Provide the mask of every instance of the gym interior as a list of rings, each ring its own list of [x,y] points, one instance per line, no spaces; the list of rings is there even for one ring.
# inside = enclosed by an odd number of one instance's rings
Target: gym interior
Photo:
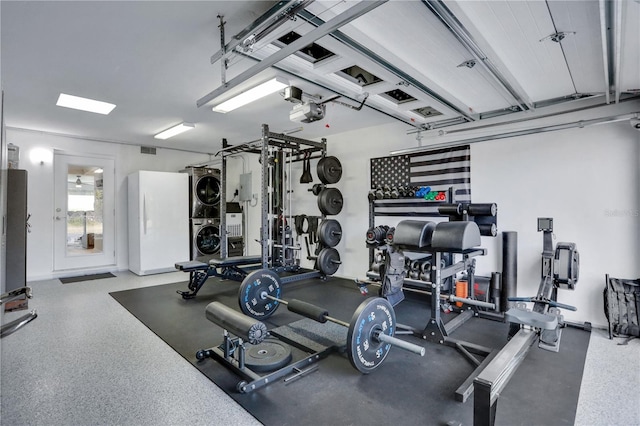
[[[287,0],[283,1],[1,2],[0,207],[3,216],[1,261],[1,424],[140,425],[154,424],[309,425],[640,425],[640,269],[637,261],[640,248],[640,2],[635,0],[521,1],[339,1]]]

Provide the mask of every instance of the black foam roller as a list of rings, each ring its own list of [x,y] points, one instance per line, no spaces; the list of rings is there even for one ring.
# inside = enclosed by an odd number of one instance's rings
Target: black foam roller
[[[219,302],[211,302],[206,308],[205,313],[208,320],[237,336],[242,338],[253,344],[260,344],[267,336],[267,328],[265,324],[249,317],[226,306]]]
[[[516,297],[517,293],[517,232],[511,231],[502,232],[503,239],[502,250],[502,291],[501,308],[503,312],[507,311],[509,307],[508,297]]]
[[[469,204],[467,208],[469,215],[478,216],[496,216],[497,212],[497,205],[494,203],[478,203],[476,204]]]
[[[478,225],[480,232],[482,236],[490,236],[495,237],[497,234],[497,228],[495,224],[491,223],[492,224],[480,224]]]
[[[458,216],[462,214],[462,204],[458,203],[459,204],[445,204],[438,206],[438,213],[442,215],[453,216]]]
[[[287,307],[289,311],[296,313],[321,323],[326,323],[327,321],[326,316],[328,316],[328,311],[325,309],[309,303],[295,299],[291,299],[288,303]]]
[[[495,304],[496,308],[496,312],[501,312],[501,297],[500,293],[501,287],[501,274],[498,272],[492,272],[491,276],[490,285],[490,293],[491,297],[490,301]]]

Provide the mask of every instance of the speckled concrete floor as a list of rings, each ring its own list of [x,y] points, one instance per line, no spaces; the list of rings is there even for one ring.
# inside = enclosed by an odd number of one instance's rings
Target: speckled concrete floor
[[[62,285],[58,280],[32,282],[34,298],[29,301],[29,308],[38,310],[38,317],[22,329],[0,340],[1,400],[0,425],[194,425],[199,424],[256,425],[260,423],[141,323],[110,296],[109,292],[182,281],[186,276],[180,272],[143,277],[126,272],[120,272],[113,278]],[[633,340],[626,346],[617,345],[622,339],[609,340],[606,331],[594,329],[588,351],[575,422],[576,426],[640,425],[640,339]],[[4,321],[8,322],[25,314],[21,311],[5,314]]]
[[[181,281],[186,278],[183,272],[140,277],[128,272],[117,272],[118,277],[63,285],[58,280],[31,282],[34,296],[29,302],[29,308],[38,310],[38,318],[14,333],[0,340],[1,362],[1,405],[0,424],[5,425],[192,425],[200,424],[259,425],[258,421],[142,324],[110,296],[108,292]],[[8,322],[27,313],[21,311],[5,314],[4,321]]]
[[[617,337],[610,341],[606,330],[594,329],[591,335],[588,352],[586,357],[575,422],[575,426],[640,426],[640,339],[633,339],[626,345],[618,345],[625,340]]]

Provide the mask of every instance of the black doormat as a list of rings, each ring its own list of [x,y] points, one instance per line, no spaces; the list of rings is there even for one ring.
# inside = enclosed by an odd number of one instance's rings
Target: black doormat
[[[211,358],[198,363],[194,355],[198,350],[219,345],[222,341],[222,330],[205,318],[205,306],[215,300],[238,310],[238,282],[209,279],[195,299],[183,300],[175,290],[187,290],[185,282],[110,293],[113,297],[157,335],[265,425],[420,425],[473,424],[473,396],[464,403],[455,401],[454,392],[476,368],[455,349],[408,336],[402,338],[425,347],[425,357],[419,357],[396,348],[392,349],[383,365],[369,375],[362,375],[352,367],[345,355],[337,352],[320,361],[318,370],[300,379],[286,383],[281,380],[252,393],[240,394],[235,390],[240,378]],[[575,329],[564,329],[560,353],[548,352],[533,346],[524,362],[502,393],[497,408],[496,425],[573,425],[589,336],[588,332]],[[331,316],[348,321],[363,298],[351,281],[330,277],[326,282],[310,280],[284,284],[283,292],[284,299],[299,299],[327,308]],[[494,321],[473,318],[454,332],[452,337],[499,349],[507,342],[508,325]],[[424,328],[430,315],[428,300],[409,295],[395,308],[398,323]],[[270,330],[302,319],[282,306],[271,318],[264,321]]]
[[[62,278],[58,279],[64,284],[79,282],[86,281],[101,279],[115,277],[115,275],[109,272],[108,273],[104,273],[85,275],[70,277]]]

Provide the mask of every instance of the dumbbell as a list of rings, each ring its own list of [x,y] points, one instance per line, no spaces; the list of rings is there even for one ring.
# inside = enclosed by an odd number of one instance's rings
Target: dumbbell
[[[377,226],[369,229],[366,234],[366,243],[370,245],[376,245],[383,244],[388,230],[388,226],[383,225]]]
[[[277,273],[269,269],[262,269],[253,272],[244,279],[240,287],[239,296],[240,307],[243,313],[253,318],[261,320],[268,317],[274,313],[280,304],[286,305],[288,310],[321,323],[332,322],[348,329],[347,340],[347,354],[352,365],[359,371],[366,374],[380,366],[385,359],[391,347],[395,346],[424,357],[425,348],[394,337],[395,330],[397,326],[393,307],[386,299],[373,297],[367,299],[360,304],[354,313],[349,323],[329,316],[327,309],[302,301],[294,299],[288,301],[280,298],[281,288],[281,281]]]

